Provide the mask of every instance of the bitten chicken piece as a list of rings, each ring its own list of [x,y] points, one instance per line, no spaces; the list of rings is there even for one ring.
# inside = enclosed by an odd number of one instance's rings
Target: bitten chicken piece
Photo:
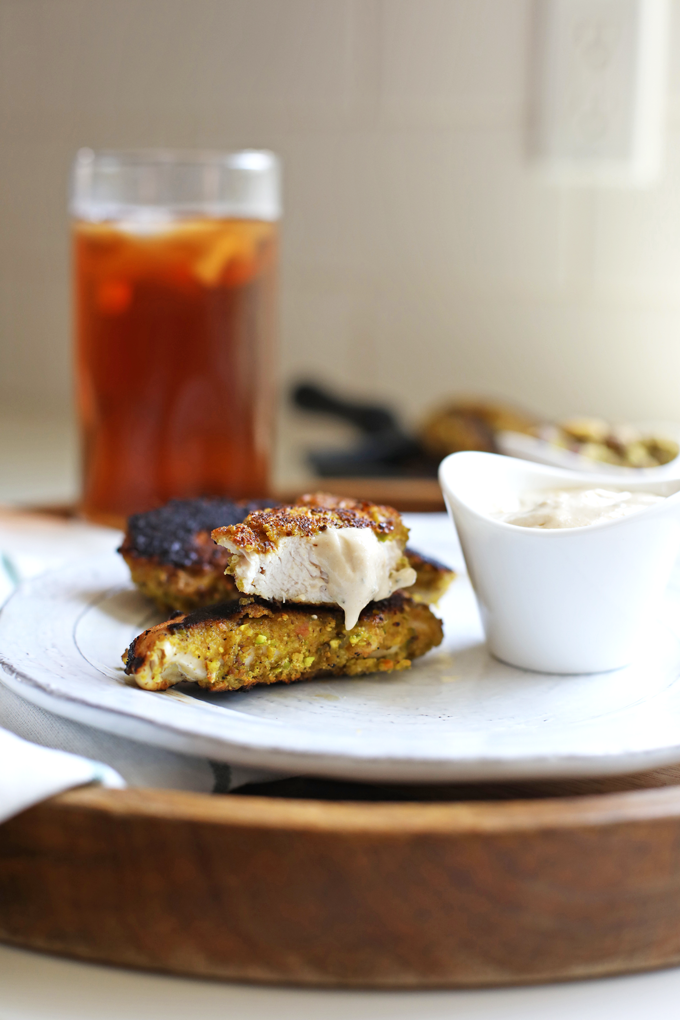
[[[274,601],[337,605],[344,610],[347,630],[354,628],[361,611],[369,602],[383,599],[415,582],[416,574],[403,553],[409,533],[397,511],[391,508],[352,500],[350,506],[327,507],[311,505],[296,505],[253,512],[240,524],[215,529],[212,533],[213,540],[233,553],[227,572],[233,576],[240,591]]]
[[[408,546],[405,550],[405,555],[416,576],[415,582],[407,590],[408,596],[417,602],[425,604],[437,604],[450,586],[456,575],[453,570],[437,560],[423,555]],[[297,505],[330,509],[360,509],[362,505],[361,501],[324,492],[315,492],[300,496],[296,502]]]
[[[213,543],[210,532],[215,528],[241,522],[254,509],[279,505],[270,500],[236,504],[228,499],[197,499],[173,500],[159,508],[131,516],[120,552],[128,565],[134,584],[165,613],[175,610],[186,612],[238,597],[239,593],[234,578],[225,571],[233,555],[226,549]],[[437,603],[456,575],[450,568],[407,547],[404,554],[416,573],[416,581],[408,590],[409,597],[426,604]],[[361,505],[358,501],[325,493],[300,496],[297,504],[347,508]]]
[[[271,604],[258,599],[244,598],[183,615],[156,626],[137,637],[123,656],[127,672],[142,689],[162,691],[177,683],[188,680],[214,692],[248,688],[255,685],[311,679],[324,676],[357,675],[407,669],[413,660],[442,642],[442,622],[426,607],[399,593],[368,606],[361,612],[357,625],[349,632],[344,624],[342,611],[334,607]]]

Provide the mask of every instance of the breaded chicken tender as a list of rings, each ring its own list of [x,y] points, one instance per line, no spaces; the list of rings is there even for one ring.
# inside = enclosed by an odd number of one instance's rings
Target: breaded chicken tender
[[[416,573],[416,581],[408,590],[408,594],[414,601],[428,605],[436,605],[449,588],[456,575],[453,570],[435,559],[423,556],[412,549],[407,548],[406,553],[410,565]]]
[[[337,605],[344,610],[347,629],[354,628],[361,611],[369,602],[383,599],[415,582],[416,576],[404,554],[408,531],[395,509],[366,502],[349,501],[351,506],[294,505],[251,513],[243,523],[214,529],[212,538],[233,553],[227,572],[233,576],[240,591],[274,601]]]
[[[172,501],[159,508],[129,517],[125,538],[119,550],[129,568],[133,583],[164,612],[175,610],[190,611],[200,606],[236,598],[239,593],[233,577],[224,573],[230,559],[229,552],[215,544],[210,534],[214,528],[243,521],[251,511],[269,504],[264,501],[237,502],[219,498],[198,498]]]
[[[237,503],[224,499],[197,499],[173,500],[160,508],[131,516],[119,551],[127,563],[133,583],[165,613],[176,610],[190,612],[201,607],[236,598],[239,594],[234,578],[225,572],[233,553],[212,541],[211,532],[215,528],[241,522],[253,509],[279,505],[265,500]],[[410,598],[426,604],[437,603],[456,575],[450,568],[407,547],[404,554],[416,573],[416,582],[407,589]],[[316,493],[300,496],[297,504],[347,508],[362,504],[358,501],[325,493]]]
[[[450,586],[456,575],[454,571],[437,560],[424,556],[408,546],[404,551],[409,564],[416,574],[415,582],[407,590],[408,596],[417,602],[425,604],[437,604]],[[299,505],[329,509],[362,509],[362,502],[352,498],[339,496],[324,492],[317,492],[300,496],[296,503]]]
[[[141,688],[157,692],[187,679],[214,692],[249,688],[257,684],[284,683],[327,676],[348,676],[407,669],[412,662],[442,641],[442,622],[426,607],[399,593],[365,607],[352,631],[345,628],[342,611],[334,607],[278,605],[255,598],[245,598],[183,615],[158,625],[136,638],[123,657],[127,672]]]

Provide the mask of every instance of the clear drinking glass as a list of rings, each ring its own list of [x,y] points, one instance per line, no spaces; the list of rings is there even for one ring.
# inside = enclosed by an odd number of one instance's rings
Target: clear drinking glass
[[[233,153],[156,151],[116,152],[79,151],[74,165],[70,207],[73,218],[77,318],[76,361],[77,397],[83,444],[83,484],[81,510],[90,519],[112,523],[176,497],[220,495],[238,498],[267,495],[274,424],[275,294],[280,193],[278,159],[268,151],[246,151]]]

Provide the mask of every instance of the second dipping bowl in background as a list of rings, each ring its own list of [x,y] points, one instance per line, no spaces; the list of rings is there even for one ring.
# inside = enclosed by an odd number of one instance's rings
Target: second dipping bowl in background
[[[467,452],[452,454],[441,463],[439,476],[448,509],[455,523],[481,613],[489,651],[498,658],[520,668],[551,673],[590,673],[607,671],[628,665],[664,590],[680,547],[680,479],[625,481],[545,467],[516,459],[487,453]],[[577,528],[543,529],[511,525],[489,515],[496,508],[519,494],[543,490],[592,488],[598,487],[648,492],[666,498],[660,503],[626,517]]]

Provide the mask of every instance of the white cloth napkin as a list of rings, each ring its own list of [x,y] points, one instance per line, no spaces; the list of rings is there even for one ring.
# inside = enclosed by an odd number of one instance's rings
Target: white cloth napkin
[[[226,793],[244,784],[278,778],[278,774],[263,770],[237,767],[194,756],[180,754],[111,734],[61,717],[27,702],[1,683],[2,675],[0,671],[0,822],[33,804],[68,788],[95,781],[108,786],[140,786],[210,793]],[[75,560],[115,550],[120,543],[121,534],[115,530],[43,514],[30,514],[8,508],[0,508],[0,606],[5,602],[20,581],[59,567]]]
[[[75,786],[96,782],[108,787],[120,788],[126,785],[121,776],[109,766],[75,755],[39,746],[24,740],[5,729],[0,729],[0,762],[4,763],[0,771],[0,823],[5,820],[46,798]]]

